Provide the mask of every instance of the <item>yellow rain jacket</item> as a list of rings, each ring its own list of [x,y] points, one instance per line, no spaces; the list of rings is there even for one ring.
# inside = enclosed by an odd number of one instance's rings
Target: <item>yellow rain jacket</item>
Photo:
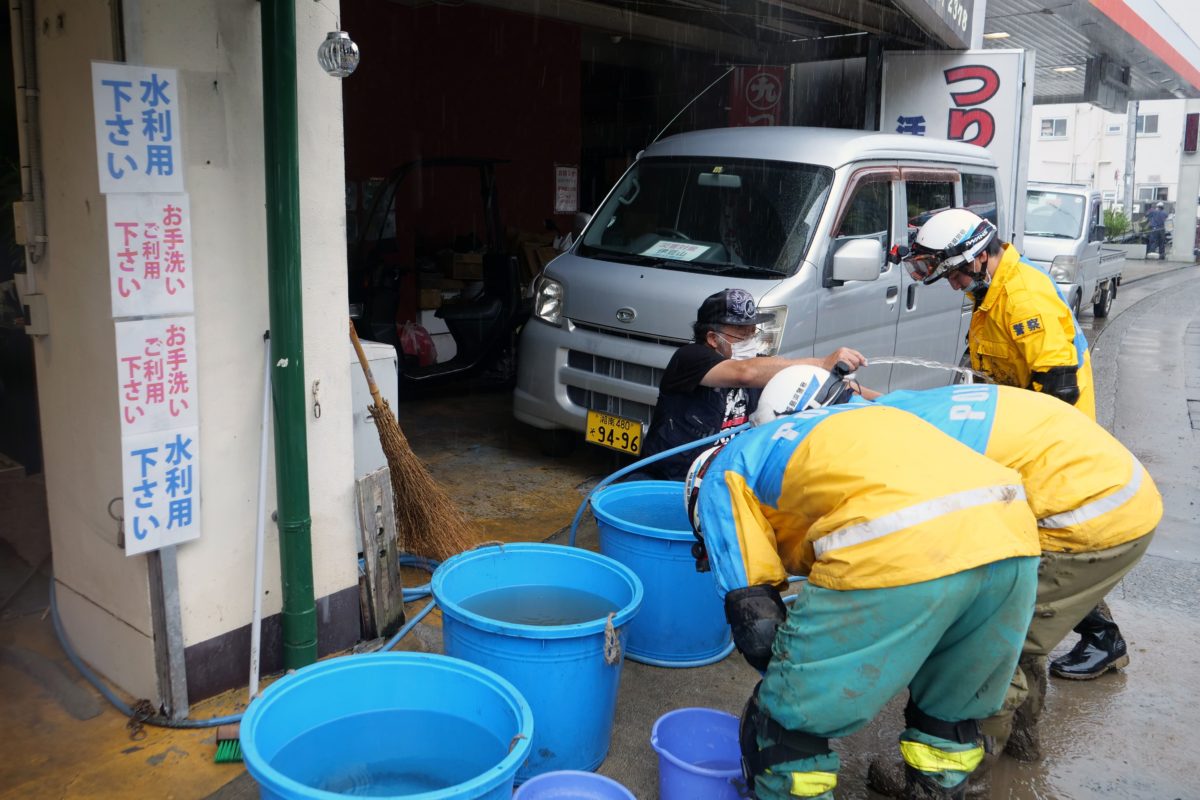
[[[698,505],[702,533],[720,594],[755,584],[781,585],[790,574],[807,575],[814,585],[840,590],[892,587],[919,583],[1011,557],[1039,555],[1036,522],[1025,500],[1019,474],[977,453],[904,410],[872,405],[853,405],[803,412],[738,435],[713,458],[701,486]]]
[[[1132,453],[1103,428],[1052,396],[1004,386],[966,385],[927,390],[892,392],[876,402],[911,412],[990,459],[1020,472],[1029,506],[1038,519],[1042,550],[1059,552],[1089,552],[1113,547],[1150,533],[1162,518],[1162,500],[1152,478]]]
[[[1033,380],[1032,373],[1063,366],[1075,366],[1080,395],[1074,406],[1094,420],[1096,415],[1092,372],[1086,340],[1055,283],[1048,275],[1029,262],[1024,260],[1013,246],[1006,244],[985,297],[973,314],[969,328],[968,343],[973,368],[989,376],[999,384],[1040,391],[1041,385]]]

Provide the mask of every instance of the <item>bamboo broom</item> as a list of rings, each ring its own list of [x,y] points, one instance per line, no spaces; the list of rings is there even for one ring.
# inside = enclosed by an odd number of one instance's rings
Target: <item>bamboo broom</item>
[[[375,422],[381,446],[387,460],[392,486],[398,545],[404,552],[440,561],[478,545],[478,536],[474,525],[457,507],[441,487],[437,484],[411,448],[386,400],[382,399],[351,319],[350,336],[367,381],[373,403],[367,410]]]

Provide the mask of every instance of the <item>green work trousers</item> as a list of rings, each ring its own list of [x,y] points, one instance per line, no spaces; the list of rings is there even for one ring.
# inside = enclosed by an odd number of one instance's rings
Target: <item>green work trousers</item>
[[[845,737],[869,723],[891,698],[908,687],[917,706],[927,714],[949,722],[984,718],[1000,709],[1026,632],[1035,597],[1037,558],[1010,558],[918,584],[888,588],[838,591],[805,584],[777,633],[771,661],[761,686],[760,705],[771,718],[787,729],[822,738]],[[774,800],[791,797],[792,773],[836,772],[839,766],[837,754],[784,762],[756,780],[758,800]],[[945,749],[962,748],[959,744],[946,741]]]

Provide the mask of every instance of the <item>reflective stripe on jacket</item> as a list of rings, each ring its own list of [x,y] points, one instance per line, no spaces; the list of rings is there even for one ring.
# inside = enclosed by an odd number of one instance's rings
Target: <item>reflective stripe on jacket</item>
[[[1011,557],[1039,555],[1036,521],[1023,500],[1019,474],[975,453],[918,418],[897,409],[873,405],[850,405],[795,414],[736,436],[712,461],[698,499],[701,527],[720,594],[749,585],[783,583],[789,574],[807,575],[814,585],[837,590],[876,588],[914,584]]]
[[[1102,427],[1053,397],[1007,386],[964,385],[917,391],[899,391],[882,396],[877,402],[913,413],[966,445],[1021,474],[1027,501],[1038,520],[1043,550],[1061,552],[1087,552],[1110,548],[1152,532],[1162,516],[1162,499],[1151,477],[1130,451]]]
[[[1055,282],[1042,270],[1022,258],[1016,248],[1006,244],[984,299],[972,316],[968,337],[972,367],[988,375],[999,384],[1040,390],[1042,384],[1033,382],[1032,372],[1045,372],[1053,367],[1075,366],[1080,395],[1074,406],[1094,420],[1096,415],[1092,371],[1086,340]]]

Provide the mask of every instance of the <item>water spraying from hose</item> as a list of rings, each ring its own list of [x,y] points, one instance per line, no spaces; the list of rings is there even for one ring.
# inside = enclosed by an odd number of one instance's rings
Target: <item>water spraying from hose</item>
[[[993,383],[992,379],[985,374],[968,367],[912,357],[890,356],[882,356],[878,357],[870,357],[867,363],[871,366],[889,364],[895,364],[911,366],[917,366],[954,372],[966,379],[964,382],[971,383]]]

